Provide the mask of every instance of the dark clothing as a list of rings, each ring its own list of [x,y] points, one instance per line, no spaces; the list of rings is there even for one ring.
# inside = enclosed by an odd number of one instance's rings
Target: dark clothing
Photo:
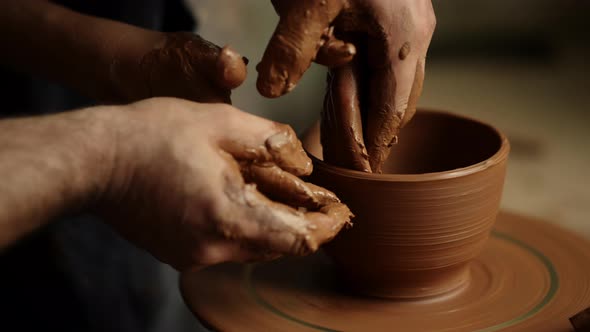
[[[26,331],[127,331],[178,331],[178,326],[166,326],[161,317],[166,314],[164,306],[170,301],[169,293],[176,290],[176,277],[169,267],[164,266],[148,254],[132,246],[122,239],[103,223],[90,216],[84,216],[54,223],[38,231],[0,255],[0,308],[3,330]],[[182,1],[162,0],[133,1],[116,0],[69,0],[58,2],[79,12],[125,22],[147,28],[164,31],[191,31],[195,22]],[[0,81],[4,81],[0,95],[4,107],[0,112],[0,116],[28,115],[61,111],[90,105],[94,102],[56,84],[13,72],[0,64]]]

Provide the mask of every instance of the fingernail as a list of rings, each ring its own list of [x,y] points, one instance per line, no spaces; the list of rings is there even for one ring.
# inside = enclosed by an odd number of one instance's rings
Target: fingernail
[[[230,46],[226,44],[219,53],[216,64],[217,69],[221,77],[219,79],[221,85],[229,89],[233,89],[241,85],[246,78],[247,72],[245,58],[241,56]]]

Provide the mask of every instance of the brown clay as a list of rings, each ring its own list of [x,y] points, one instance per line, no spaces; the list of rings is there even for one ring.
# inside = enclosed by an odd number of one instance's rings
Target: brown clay
[[[568,318],[586,307],[590,299],[590,242],[550,224],[508,213],[500,213],[493,234],[481,253],[470,266],[468,271],[472,278],[461,290],[444,296],[419,300],[392,301],[353,295],[340,281],[340,276],[329,260],[321,255],[297,259],[287,259],[265,264],[245,267],[234,264],[182,275],[180,285],[184,299],[193,313],[216,330],[229,331],[402,331],[414,332],[443,331],[463,332],[480,331],[502,331],[541,332],[572,331]]]
[[[264,227],[270,232],[282,229],[292,239],[283,242],[291,247],[283,248],[283,252],[304,255],[317,250],[321,244],[332,239],[342,228],[350,224],[351,212],[332,192],[303,180],[298,177],[308,175],[312,172],[312,165],[294,131],[288,126],[276,124],[278,132],[265,140],[264,145],[254,148],[245,141],[224,140],[220,142],[229,163],[235,158],[234,166],[241,172],[245,182],[232,178],[228,179],[224,191],[232,201],[251,207],[253,215],[251,219],[268,220]],[[233,239],[232,229],[223,229],[224,235]],[[269,243],[250,243],[263,248],[270,247]]]
[[[337,166],[371,173],[371,167],[369,163],[369,156],[364,144],[361,109],[359,102],[357,85],[361,84],[354,73],[355,68],[349,63],[337,69],[329,72],[328,77],[328,91],[325,96],[321,119],[321,143],[325,152],[324,157],[327,162]]]
[[[425,65],[424,60],[419,60],[416,65],[415,78],[410,94],[407,111],[402,122],[401,127],[404,127],[413,117],[416,111],[417,107],[418,100],[422,92],[423,87],[423,83],[425,75]]]
[[[332,80],[338,82],[340,77],[352,77],[356,83],[333,89],[329,87],[329,98],[341,104],[356,105],[338,110],[333,117],[327,117],[326,121],[335,121],[324,128],[340,128],[339,124],[350,122],[361,109],[364,114],[363,120],[364,137],[355,130],[346,130],[334,133],[326,132],[325,136],[345,137],[343,147],[331,143],[326,149],[330,156],[348,156],[351,152],[357,154],[356,158],[337,159],[336,163],[341,166],[363,171],[381,172],[381,166],[387,158],[391,145],[396,141],[401,127],[408,122],[413,114],[422,89],[423,73],[426,52],[434,29],[435,21],[430,0],[401,1],[381,0],[274,0],[273,4],[280,17],[280,21],[257,68],[259,74],[257,86],[261,94],[267,97],[278,97],[292,90],[313,61],[326,65],[332,69]],[[362,61],[355,61],[353,72],[343,66],[354,58],[362,57]],[[358,142],[358,147],[351,151],[352,142]],[[370,166],[361,161],[366,158],[367,152]],[[357,86],[365,87],[364,91],[358,91]]]
[[[237,234],[231,225],[222,225],[219,229],[225,238],[246,241],[245,243],[260,251],[265,252],[294,255],[306,255],[318,250],[323,243],[332,239],[344,226],[348,225],[351,215],[347,206],[339,202],[326,203],[318,209],[309,210],[300,207],[283,204],[280,200],[276,201],[270,199],[257,190],[255,183],[247,183],[238,187],[234,181],[228,181],[224,188],[225,195],[239,208],[246,207],[248,211],[247,215],[243,217],[247,220],[256,220],[259,226],[269,234],[266,238],[256,238],[248,240],[241,237],[241,234]]]
[[[325,248],[342,271],[350,287],[362,293],[381,297],[410,298],[438,295],[465,285],[469,280],[468,263],[479,254],[494,223],[501,196],[509,148],[508,140],[493,127],[477,121],[442,112],[420,111],[404,131],[399,143],[393,149],[395,156],[384,163],[385,174],[373,174],[344,169],[330,165],[314,157],[314,171],[309,180],[331,190],[348,205],[356,217],[352,228],[344,231]]]
[[[240,161],[246,160],[253,163],[261,165],[272,163],[277,165],[286,171],[296,176],[303,176],[308,175],[312,172],[313,166],[311,161],[305,153],[301,143],[297,138],[295,133],[289,126],[281,124],[274,124],[278,127],[276,133],[266,139],[263,145],[256,148],[252,148],[252,143],[245,140],[224,140],[219,143],[225,150],[229,152]]]
[[[353,44],[345,42],[336,38],[334,35],[334,28],[330,26],[325,32],[320,43],[321,46],[317,53],[315,60],[316,63],[321,64],[330,68],[338,67],[347,64],[352,60],[356,53],[356,48]]]
[[[344,6],[346,1],[342,0],[326,0],[321,2],[308,0],[298,1],[273,0],[273,4],[280,17],[280,22],[272,37],[260,63],[257,67],[259,75],[257,82],[257,88],[262,95],[268,97],[279,97],[293,89],[305,71],[309,68],[319,49],[325,41],[325,32],[329,25],[340,12]],[[306,31],[301,37],[295,35]],[[294,44],[292,38],[299,43]]]

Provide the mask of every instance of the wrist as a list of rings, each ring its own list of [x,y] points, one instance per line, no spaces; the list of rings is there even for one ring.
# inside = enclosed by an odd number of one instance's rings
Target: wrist
[[[70,113],[72,126],[71,135],[67,140],[74,142],[69,147],[73,162],[68,165],[69,175],[65,186],[69,186],[71,193],[66,210],[94,210],[107,193],[117,161],[117,131],[116,126],[119,108],[125,106],[98,106]]]
[[[0,185],[0,249],[16,241],[23,236],[61,216],[89,209],[100,199],[106,189],[114,163],[113,136],[109,118],[111,112],[108,107],[97,107],[71,112],[39,117],[0,120],[0,155],[2,159],[0,166],[0,173],[6,175]]]
[[[85,138],[92,148],[85,149],[83,159],[89,172],[84,175],[89,177],[85,180],[82,201],[83,206],[92,212],[109,219],[112,213],[121,208],[119,204],[124,200],[134,179],[137,164],[141,164],[142,147],[146,146],[149,148],[150,144],[146,144],[146,139],[144,124],[144,116],[133,111],[135,103],[127,105],[105,106],[88,109],[88,116],[89,130],[93,132]]]

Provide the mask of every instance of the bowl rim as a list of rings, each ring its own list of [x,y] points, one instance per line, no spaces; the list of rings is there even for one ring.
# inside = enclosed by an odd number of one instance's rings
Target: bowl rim
[[[449,111],[429,108],[418,108],[416,113],[428,113],[438,115],[442,115],[453,118],[465,120],[479,124],[490,129],[500,140],[500,146],[496,152],[488,158],[480,162],[464,167],[437,172],[409,174],[395,174],[369,173],[356,170],[348,169],[337,166],[331,165],[318,158],[305,149],[313,163],[314,171],[316,167],[333,174],[337,174],[348,178],[384,182],[418,182],[440,180],[450,179],[467,176],[476,173],[480,172],[505,162],[508,158],[510,150],[510,144],[505,134],[493,125],[478,119]]]

